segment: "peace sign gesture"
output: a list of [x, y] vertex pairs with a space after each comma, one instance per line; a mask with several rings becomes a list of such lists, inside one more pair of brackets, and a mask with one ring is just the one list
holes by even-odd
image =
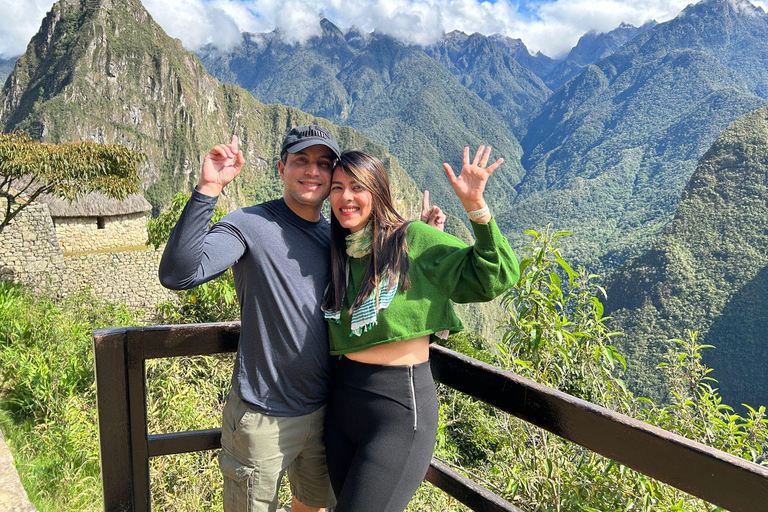
[[444, 232], [444, 228], [446, 217], [442, 210], [436, 205], [430, 206], [429, 197], [429, 190], [424, 190], [423, 197], [422, 209], [420, 217], [421, 221]]
[[492, 147], [480, 145], [471, 164], [469, 158], [469, 147], [464, 147], [463, 164], [460, 175], [457, 177], [448, 162], [443, 164], [450, 183], [455, 193], [462, 203], [467, 211], [474, 211], [484, 208], [486, 204], [483, 198], [483, 193], [490, 175], [505, 161], [501, 158], [487, 167]]

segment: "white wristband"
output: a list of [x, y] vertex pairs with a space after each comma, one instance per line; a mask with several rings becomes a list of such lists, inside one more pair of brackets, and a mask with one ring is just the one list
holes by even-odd
[[484, 208], [478, 210], [472, 211], [467, 212], [468, 216], [471, 221], [475, 221], [484, 217], [490, 214], [489, 206], [488, 208], [487, 204]]

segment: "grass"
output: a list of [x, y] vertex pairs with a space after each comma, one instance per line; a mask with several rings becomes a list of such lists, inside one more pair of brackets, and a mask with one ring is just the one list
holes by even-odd
[[13, 453], [20, 478], [31, 500], [42, 512], [58, 510], [101, 510], [100, 477], [91, 334], [92, 329], [120, 323], [127, 325], [133, 323], [132, 314], [125, 308], [104, 303], [84, 294], [68, 299], [66, 308], [59, 307], [49, 299], [35, 296], [25, 289], [3, 281], [0, 285], [0, 423]]

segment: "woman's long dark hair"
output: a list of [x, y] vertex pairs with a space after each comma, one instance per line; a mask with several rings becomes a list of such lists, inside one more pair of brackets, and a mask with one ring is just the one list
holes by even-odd
[[[372, 235], [370, 260], [359, 293], [351, 305], [349, 312], [360, 306], [373, 290], [378, 288], [384, 269], [388, 269], [389, 287], [399, 279], [399, 289], [406, 290], [410, 288], [410, 280], [408, 276], [409, 264], [406, 234], [408, 224], [395, 209], [392, 200], [387, 173], [381, 162], [369, 154], [359, 151], [346, 151], [341, 155], [334, 172], [341, 170], [354, 179], [372, 195], [372, 211], [370, 220]], [[331, 282], [323, 299], [323, 309], [341, 311], [347, 285], [346, 278], [347, 257], [345, 237], [350, 234], [350, 230], [342, 227], [334, 214], [331, 214]]]

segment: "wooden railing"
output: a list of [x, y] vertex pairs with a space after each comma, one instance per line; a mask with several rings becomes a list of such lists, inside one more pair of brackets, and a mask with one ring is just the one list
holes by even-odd
[[[768, 468], [750, 462], [528, 380], [433, 344], [430, 350], [432, 371], [437, 381], [638, 471], [733, 512], [754, 512], [768, 510]], [[104, 329], [94, 332], [98, 409], [104, 506], [107, 511], [149, 511], [151, 506], [149, 475], [149, 458], [157, 456], [220, 448], [220, 429], [149, 435], [147, 428], [145, 360], [159, 358], [205, 355], [237, 351], [240, 323], [194, 325]], [[434, 459], [425, 479], [477, 512], [523, 512], [515, 506]]]

